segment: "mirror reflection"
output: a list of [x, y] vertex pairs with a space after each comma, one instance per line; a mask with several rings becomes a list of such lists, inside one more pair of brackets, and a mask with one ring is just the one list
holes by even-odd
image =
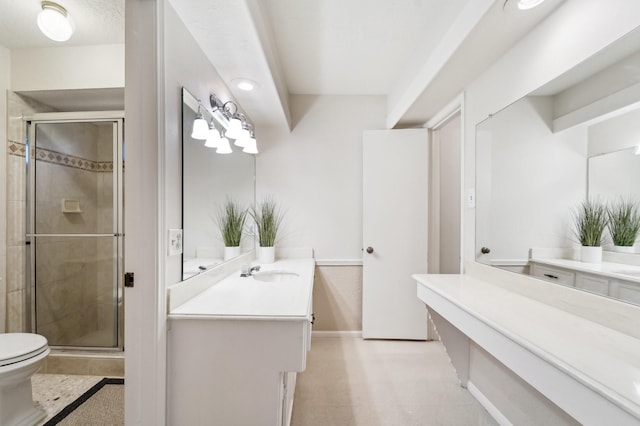
[[476, 125], [476, 257], [479, 262], [633, 303], [640, 304], [640, 243], [636, 242], [629, 254], [615, 253], [607, 230], [604, 236], [602, 263], [580, 262], [580, 247], [574, 232], [574, 210], [586, 199], [596, 199], [609, 204], [621, 199], [640, 202], [640, 147], [640, 36], [636, 30], [578, 67]]
[[[182, 125], [183, 159], [183, 280], [193, 276], [229, 259], [229, 249], [225, 259], [225, 245], [219, 224], [219, 216], [229, 199], [242, 209], [246, 209], [254, 205], [255, 195], [255, 157], [242, 151], [231, 143], [232, 152], [228, 154], [220, 154], [214, 149], [205, 146], [205, 141], [191, 138], [193, 124], [198, 112], [198, 100], [184, 88], [183, 91]], [[240, 251], [245, 252], [253, 249], [254, 245], [253, 237], [244, 232], [241, 242]], [[209, 124], [212, 120], [219, 129], [221, 125], [208, 110], [200, 107], [200, 111]]]

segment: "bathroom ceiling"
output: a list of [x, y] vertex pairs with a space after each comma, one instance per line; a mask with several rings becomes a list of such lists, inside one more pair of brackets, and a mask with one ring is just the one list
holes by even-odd
[[[420, 125], [461, 92], [466, 85], [559, 5], [565, 0], [548, 0], [541, 6], [525, 13], [514, 9], [515, 0], [251, 0], [228, 2], [217, 0], [169, 0], [178, 14], [240, 103], [257, 125], [291, 125], [288, 104], [289, 94], [334, 95], [386, 95], [388, 109], [387, 124], [388, 128]], [[258, 89], [249, 93], [241, 91], [231, 85], [232, 80], [241, 77], [258, 82]]]
[[[540, 7], [526, 13], [513, 12], [513, 0], [367, 0], [168, 0], [256, 126], [291, 126], [288, 98], [290, 94], [335, 95], [378, 95], [386, 97], [388, 109], [387, 124], [388, 128], [421, 125], [514, 43], [564, 0], [548, 0]], [[124, 0], [59, 0], [74, 19], [76, 31], [70, 41], [63, 44], [50, 41], [39, 32], [34, 19], [40, 9], [40, 0], [0, 0], [0, 45], [10, 49], [118, 43], [124, 43]], [[239, 76], [258, 82], [258, 90], [243, 93], [230, 82]]]

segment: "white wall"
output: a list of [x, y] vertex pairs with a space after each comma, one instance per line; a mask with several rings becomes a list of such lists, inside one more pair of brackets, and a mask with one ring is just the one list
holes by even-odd
[[294, 128], [290, 133], [285, 130], [267, 129], [256, 132], [260, 153], [256, 160], [257, 198], [273, 195], [286, 212], [283, 224], [283, 237], [276, 244], [287, 247], [313, 246], [316, 259], [362, 259], [362, 132], [366, 129], [384, 129], [385, 101], [382, 96], [312, 96], [294, 95], [290, 100]]
[[624, 149], [638, 146], [640, 143], [640, 109], [638, 109], [591, 126], [589, 127], [588, 134], [589, 141], [588, 148], [588, 155], [591, 157]]
[[125, 82], [124, 73], [125, 48], [124, 44], [110, 44], [106, 45], [80, 46], [45, 48], [31, 48], [15, 49], [11, 51], [11, 69], [12, 82], [11, 90], [16, 91], [41, 90], [53, 90], [124, 87]]
[[0, 333], [5, 332], [6, 308], [6, 219], [7, 215], [6, 204], [6, 173], [3, 171], [7, 169], [7, 91], [10, 87], [10, 50], [0, 46], [0, 142], [0, 162], [3, 172], [0, 172]]

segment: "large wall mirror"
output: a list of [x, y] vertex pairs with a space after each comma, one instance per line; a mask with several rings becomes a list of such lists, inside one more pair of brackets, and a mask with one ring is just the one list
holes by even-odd
[[[579, 247], [574, 234], [572, 210], [589, 197], [607, 202], [622, 199], [640, 201], [640, 155], [636, 155], [640, 141], [640, 30], [636, 29], [569, 72], [479, 123], [476, 128], [476, 261], [516, 272], [535, 275], [532, 271], [537, 254], [571, 259]], [[640, 265], [640, 244], [636, 241], [633, 254], [613, 255], [615, 262], [628, 263], [630, 272]], [[593, 291], [606, 296], [617, 297], [608, 289], [594, 287]], [[640, 282], [637, 292], [625, 301], [640, 304]], [[605, 232], [605, 256], [613, 247]], [[552, 274], [546, 274], [555, 279], [562, 279]]]
[[[228, 199], [232, 200], [243, 208], [253, 207], [255, 200], [255, 157], [232, 145], [234, 151], [229, 154], [217, 154], [216, 150], [204, 146], [205, 141], [191, 138], [192, 126], [198, 112], [199, 102], [189, 91], [183, 88], [182, 93], [183, 106], [182, 111], [183, 169], [183, 267], [182, 276], [183, 280], [193, 276], [225, 261], [224, 244], [218, 225], [218, 214]], [[254, 237], [244, 234], [241, 245], [242, 253], [254, 249]], [[218, 128], [223, 125], [206, 108], [199, 108], [207, 122], [213, 121]]]

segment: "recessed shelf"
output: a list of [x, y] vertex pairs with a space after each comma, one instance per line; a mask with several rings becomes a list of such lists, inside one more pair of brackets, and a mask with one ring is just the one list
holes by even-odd
[[80, 202], [79, 200], [67, 199], [62, 199], [61, 202], [61, 211], [64, 213], [81, 213], [83, 212], [80, 206]]

